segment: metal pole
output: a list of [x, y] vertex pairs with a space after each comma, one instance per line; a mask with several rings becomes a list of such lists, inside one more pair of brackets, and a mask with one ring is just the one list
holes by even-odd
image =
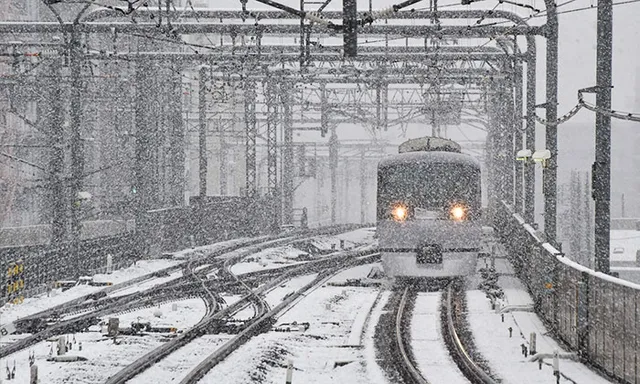
[[[71, 150], [71, 175], [72, 181], [70, 190], [71, 216], [71, 222], [72, 258], [74, 261], [73, 265], [80, 266], [80, 244], [82, 224], [81, 211], [81, 202], [79, 194], [82, 190], [83, 186], [84, 160], [84, 153], [81, 135], [82, 105], [82, 95], [83, 91], [82, 82], [82, 63], [79, 36], [76, 31], [72, 31], [71, 35], [69, 51], [69, 73], [71, 77], [71, 101], [70, 106]], [[80, 268], [74, 269], [76, 275], [80, 274]]]
[[544, 219], [546, 240], [553, 245], [557, 245], [556, 241], [557, 189], [557, 125], [553, 124], [557, 121], [558, 53], [558, 22], [556, 10], [556, 4], [552, 1], [546, 0], [547, 14], [547, 29], [548, 27], [547, 40], [546, 75], [546, 120], [552, 124], [546, 126], [546, 148], [551, 152], [551, 158], [547, 161], [547, 165], [543, 172], [543, 189], [545, 201], [545, 212]]
[[184, 191], [185, 149], [185, 134], [182, 111], [182, 77], [180, 71], [180, 67], [174, 63], [170, 63], [174, 71], [171, 77], [169, 108], [170, 114], [168, 118], [170, 123], [170, 130], [171, 134], [169, 138], [170, 146], [169, 150], [170, 156], [170, 160], [169, 201], [171, 206], [179, 206], [184, 205]]
[[[595, 167], [594, 171], [593, 195], [595, 202], [595, 270], [605, 273], [610, 273], [609, 249], [610, 245], [610, 185], [611, 117], [597, 111], [596, 120]], [[597, 31], [597, 58], [596, 79], [597, 83], [596, 106], [599, 111], [611, 111], [612, 57], [612, 0], [603, 0], [598, 2]]]
[[365, 152], [364, 149], [361, 153], [360, 166], [360, 198], [361, 202], [360, 207], [360, 223], [363, 224], [366, 222], [366, 196], [367, 194], [366, 171]]
[[349, 214], [351, 206], [350, 202], [349, 193], [349, 181], [350, 177], [349, 166], [349, 161], [347, 158], [343, 158], [342, 167], [344, 171], [344, 187], [343, 191], [344, 195], [343, 199], [342, 208], [343, 223], [349, 223]]
[[220, 176], [219, 180], [220, 192], [221, 195], [227, 195], [228, 187], [228, 163], [227, 159], [228, 149], [226, 141], [224, 124], [222, 122], [219, 118], [217, 124], [217, 129], [219, 133], [220, 155], [220, 162], [219, 167]]
[[53, 83], [49, 85], [50, 89], [48, 105], [44, 106], [48, 115], [47, 119], [49, 127], [49, 141], [51, 149], [49, 163], [51, 186], [50, 202], [52, 209], [52, 231], [51, 244], [57, 244], [65, 240], [67, 222], [66, 211], [67, 205], [64, 196], [64, 186], [63, 182], [64, 174], [64, 128], [62, 120], [62, 99], [60, 72], [60, 67], [62, 58], [55, 60], [51, 66]]
[[199, 197], [204, 198], [207, 194], [207, 172], [208, 164], [207, 155], [206, 124], [207, 124], [206, 117], [206, 75], [207, 67], [201, 67], [199, 73], [199, 101], [198, 105], [199, 111]]
[[336, 175], [338, 164], [338, 138], [336, 132], [336, 126], [332, 124], [331, 128], [331, 132], [329, 140], [329, 164], [331, 184], [331, 223], [334, 224], [336, 223], [337, 206], [337, 175]]
[[135, 125], [136, 133], [134, 175], [134, 184], [133, 188], [135, 207], [135, 222], [136, 234], [141, 253], [145, 254], [149, 252], [148, 231], [146, 220], [146, 213], [150, 206], [150, 186], [149, 180], [151, 171], [150, 162], [152, 156], [151, 145], [151, 141], [154, 137], [150, 134], [149, 109], [149, 96], [152, 92], [152, 86], [150, 83], [151, 67], [143, 62], [136, 64], [135, 113]]
[[245, 144], [246, 158], [246, 176], [245, 185], [247, 197], [248, 196], [254, 197], [256, 193], [256, 139], [257, 133], [256, 124], [255, 105], [256, 93], [255, 88], [256, 82], [246, 81], [244, 91], [245, 130], [246, 140]]
[[[501, 124], [505, 129], [501, 136], [501, 145], [503, 157], [501, 168], [505, 174], [504, 179], [503, 200], [514, 203], [514, 186], [515, 172], [513, 156], [514, 137], [520, 132], [516, 128], [516, 124], [520, 121], [514, 117], [515, 103], [514, 99], [513, 82], [503, 84], [503, 92], [504, 104], [502, 108]], [[509, 62], [505, 62], [505, 68], [509, 68]]]
[[266, 83], [266, 102], [268, 111], [267, 130], [267, 177], [268, 189], [274, 215], [272, 225], [272, 230], [277, 230], [280, 225], [282, 211], [280, 195], [278, 188], [278, 183], [277, 160], [278, 156], [277, 139], [277, 132], [278, 108], [277, 101], [278, 95], [276, 91], [278, 85], [271, 77]]
[[[523, 123], [520, 117], [523, 111], [523, 68], [521, 59], [515, 58], [515, 75], [514, 79], [515, 97], [515, 112], [513, 115], [513, 121], [514, 125], [513, 129], [514, 141], [513, 143], [515, 151], [513, 151], [511, 160], [513, 163], [513, 155], [522, 149], [524, 136], [523, 127]], [[514, 205], [517, 211], [524, 213], [524, 194], [525, 192], [523, 187], [524, 183], [524, 162], [520, 161], [515, 161], [514, 178]]]
[[357, 57], [357, 4], [356, 0], [343, 0], [343, 41], [344, 57]]
[[291, 106], [291, 92], [292, 90], [289, 83], [283, 83], [280, 88], [281, 90], [281, 100], [283, 108], [284, 134], [283, 163], [282, 169], [283, 181], [283, 224], [293, 224], [293, 210], [294, 188], [294, 172], [293, 149], [292, 109]]
[[[527, 65], [527, 70], [526, 74], [527, 78], [526, 95], [526, 124], [525, 128], [526, 138], [525, 148], [534, 151], [535, 147], [535, 126], [536, 84], [536, 63], [535, 38], [528, 38]], [[534, 223], [535, 201], [535, 170], [534, 165], [531, 161], [527, 161], [524, 170], [525, 175], [524, 188], [524, 218], [527, 223]]]

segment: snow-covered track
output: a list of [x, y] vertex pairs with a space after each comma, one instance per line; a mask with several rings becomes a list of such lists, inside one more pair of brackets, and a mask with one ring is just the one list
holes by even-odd
[[460, 285], [454, 282], [447, 287], [444, 293], [443, 301], [444, 309], [443, 313], [442, 330], [448, 348], [451, 354], [453, 359], [469, 381], [475, 384], [496, 384], [497, 382], [482, 369], [471, 357], [467, 351], [465, 340], [462, 339], [458, 330], [461, 324], [460, 311], [456, 311], [454, 303], [463, 296], [463, 291]]
[[[225, 259], [223, 267], [224, 272], [231, 275], [237, 282], [244, 285], [247, 290], [248, 294], [239, 301], [228, 307], [214, 313], [208, 311], [207, 315], [197, 324], [192, 328], [186, 331], [176, 338], [166, 343], [138, 359], [108, 379], [107, 384], [124, 383], [131, 379], [193, 340], [209, 332], [215, 325], [218, 320], [229, 317], [243, 308], [249, 303], [256, 305], [256, 314], [254, 321], [263, 317], [269, 310], [269, 306], [260, 295], [295, 275], [307, 274], [311, 270], [320, 270], [330, 267], [332, 263], [346, 257], [354, 258], [363, 252], [351, 251], [342, 252], [335, 256], [330, 256], [304, 264], [297, 268], [283, 273], [277, 269], [272, 270], [274, 274], [281, 274], [276, 278], [271, 280], [256, 290], [252, 290], [230, 271], [232, 265], [249, 255], [277, 245], [272, 242], [262, 244], [244, 248], [231, 257]], [[338, 233], [344, 230], [344, 226], [334, 226], [317, 232], [313, 235], [298, 236], [295, 240], [331, 233]], [[357, 262], [363, 262], [359, 258]], [[189, 268], [193, 270], [193, 265]], [[292, 241], [289, 237], [288, 241]]]
[[409, 327], [411, 313], [410, 306], [406, 305], [410, 301], [415, 301], [416, 292], [408, 286], [405, 287], [399, 302], [395, 318], [395, 339], [397, 350], [396, 357], [398, 361], [398, 368], [405, 384], [413, 383], [414, 384], [430, 384], [422, 375], [417, 367], [415, 366], [413, 357], [409, 346], [407, 335]]
[[[279, 280], [278, 285], [282, 281], [297, 275], [305, 274], [315, 270], [320, 271], [314, 280], [287, 297], [273, 309], [268, 310], [268, 305], [263, 301], [266, 306], [267, 310], [262, 313], [244, 330], [219, 348], [193, 369], [181, 380], [179, 384], [195, 384], [207, 374], [210, 370], [254, 336], [269, 330], [274, 323], [277, 315], [308, 291], [340, 272], [355, 265], [366, 263], [367, 259], [358, 258], [357, 256], [380, 256], [376, 250], [346, 252], [341, 255], [332, 257], [301, 266], [285, 274]], [[339, 266], [331, 266], [331, 260], [340, 261]]]

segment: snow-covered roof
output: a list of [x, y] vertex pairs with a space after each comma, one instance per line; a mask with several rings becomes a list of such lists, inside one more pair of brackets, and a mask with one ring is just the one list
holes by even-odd
[[636, 262], [636, 254], [640, 249], [640, 231], [632, 230], [612, 230], [610, 233], [610, 260], [612, 263], [619, 262]]
[[452, 163], [462, 164], [480, 169], [480, 164], [477, 160], [470, 156], [465, 154], [446, 152], [409, 152], [387, 157], [383, 159], [379, 162], [379, 168], [383, 168], [400, 165], [413, 165], [435, 163], [447, 164]]

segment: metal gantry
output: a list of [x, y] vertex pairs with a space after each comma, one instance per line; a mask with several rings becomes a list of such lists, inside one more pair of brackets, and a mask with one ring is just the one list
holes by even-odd
[[[372, 13], [358, 12], [349, 16], [343, 12], [321, 11], [323, 22], [278, 10], [255, 13], [231, 10], [163, 10], [163, 22], [152, 18], [155, 10], [139, 9], [135, 14], [137, 23], [132, 24], [119, 11], [87, 8], [72, 21], [22, 23], [0, 22], [0, 34], [17, 31], [28, 40], [38, 36], [63, 33], [70, 36], [87, 36], [75, 55], [90, 63], [126, 63], [136, 69], [135, 123], [136, 155], [134, 163], [138, 208], [140, 212], [158, 206], [155, 188], [165, 177], [176, 182], [167, 187], [175, 194], [180, 178], [177, 172], [180, 157], [175, 151], [183, 147], [186, 137], [170, 143], [171, 171], [161, 177], [151, 164], [161, 150], [154, 148], [164, 133], [155, 130], [152, 110], [159, 99], [148, 94], [157, 82], [148, 73], [162, 73], [174, 84], [169, 92], [177, 95], [177, 78], [193, 76], [200, 79], [199, 112], [191, 115], [187, 111], [184, 127], [177, 121], [160, 124], [174, 134], [191, 126], [189, 116], [198, 116], [200, 195], [205, 196], [209, 168], [207, 138], [215, 124], [223, 147], [237, 133], [220, 128], [225, 124], [234, 124], [238, 117], [217, 105], [226, 101], [207, 100], [216, 81], [232, 82], [241, 90], [244, 103], [245, 183], [245, 195], [257, 197], [260, 183], [257, 147], [263, 139], [267, 145], [266, 186], [287, 223], [291, 222], [295, 190], [290, 145], [295, 130], [319, 130], [321, 135], [331, 132], [330, 142], [337, 148], [339, 125], [344, 122], [356, 122], [376, 130], [401, 127], [410, 122], [431, 126], [452, 115], [455, 122], [478, 121], [477, 115], [489, 116], [489, 122], [481, 124], [488, 134], [488, 146], [494, 150], [487, 158], [489, 174], [506, 178], [503, 183], [493, 177], [491, 201], [506, 199], [518, 205], [529, 222], [533, 219], [533, 197], [534, 174], [532, 165], [513, 165], [514, 151], [523, 146], [532, 149], [535, 136], [535, 36], [547, 38], [547, 121], [554, 121], [557, 90], [557, 17], [552, 2], [547, 0], [549, 22], [540, 26], [530, 26], [520, 17], [510, 12], [475, 10], [393, 12], [385, 15], [385, 23], [361, 23], [353, 30], [358, 42], [377, 39], [382, 43], [357, 46], [357, 55], [345, 55], [344, 46], [325, 22], [337, 24], [366, 19]], [[553, 156], [544, 172], [545, 194], [545, 227], [549, 239], [555, 238], [555, 128], [548, 127], [546, 137]], [[76, 189], [80, 189], [82, 150], [77, 148], [75, 165]], [[459, 20], [488, 20], [488, 25], [460, 26]], [[459, 44], [479, 38], [491, 38], [494, 44]], [[399, 19], [425, 20], [429, 23], [394, 23]], [[278, 130], [282, 128], [284, 146], [279, 154]], [[220, 176], [221, 192], [226, 191], [226, 177]], [[171, 113], [175, 117], [177, 104], [169, 102]], [[394, 44], [394, 39], [405, 39], [407, 44]], [[444, 45], [446, 39], [455, 39], [454, 45]], [[51, 166], [60, 168], [53, 156]], [[173, 75], [161, 70], [169, 66]], [[517, 118], [521, 113], [526, 116], [524, 122]], [[527, 50], [518, 48], [523, 40]], [[333, 157], [330, 166], [339, 166]], [[332, 218], [337, 221], [334, 206]], [[64, 220], [58, 211], [58, 221]]]

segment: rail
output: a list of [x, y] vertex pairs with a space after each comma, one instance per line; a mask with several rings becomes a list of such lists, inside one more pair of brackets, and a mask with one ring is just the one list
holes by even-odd
[[[136, 376], [154, 364], [208, 331], [214, 322], [240, 310], [249, 301], [256, 303], [265, 310], [266, 303], [258, 296], [267, 290], [279, 284], [289, 275], [305, 269], [307, 265], [303, 266], [275, 279], [255, 290], [249, 290], [248, 294], [239, 301], [224, 309], [204, 317], [198, 324], [171, 341], [164, 344], [136, 360], [108, 379], [107, 384], [117, 384], [124, 383]], [[349, 226], [339, 225], [308, 231], [300, 231], [298, 236], [286, 238], [290, 241], [306, 237], [338, 233], [361, 226]], [[225, 261], [225, 270], [229, 273], [229, 263], [231, 259], [237, 261], [250, 254], [258, 252], [264, 249], [281, 245], [281, 240], [266, 242], [245, 249]], [[327, 257], [312, 264], [327, 267], [326, 263], [336, 259], [333, 257]], [[352, 252], [344, 252], [348, 255]]]
[[404, 372], [405, 383], [411, 382], [417, 384], [429, 384], [427, 380], [426, 380], [415, 366], [405, 345], [405, 330], [407, 326], [406, 318], [408, 314], [406, 310], [408, 298], [410, 294], [414, 293], [409, 287], [405, 287], [404, 291], [401, 297], [395, 320], [395, 333], [398, 350], [402, 359], [402, 369]]
[[541, 240], [534, 231], [510, 205], [503, 201], [498, 206], [494, 226], [506, 247], [517, 274], [527, 287], [533, 298], [535, 311], [547, 324], [555, 336], [578, 353], [583, 361], [591, 364], [624, 383], [638, 383], [640, 378], [640, 294], [640, 285], [594, 271], [570, 260], [550, 244]]
[[449, 284], [446, 291], [446, 330], [445, 334], [447, 338], [447, 343], [450, 347], [450, 349], [455, 355], [455, 359], [460, 369], [471, 382], [478, 384], [496, 384], [496, 382], [481, 368], [474, 362], [467, 352], [456, 330], [456, 325], [453, 302], [454, 298], [454, 289], [453, 284]]
[[[273, 309], [266, 311], [256, 320], [235, 337], [230, 340], [218, 349], [187, 374], [185, 378], [178, 384], [195, 384], [201, 379], [214, 367], [223, 360], [230, 354], [254, 336], [268, 330], [273, 324], [273, 320], [278, 314], [302, 295], [327, 278], [361, 261], [357, 261], [352, 257], [350, 261], [345, 262], [342, 266], [329, 269], [324, 268], [326, 263], [316, 263], [316, 268], [320, 268], [321, 271], [315, 279], [285, 299]], [[310, 272], [306, 266], [302, 266], [284, 275], [287, 276]], [[343, 258], [353, 256], [355, 252], [344, 252]], [[371, 251], [367, 251], [368, 256], [379, 255], [379, 253]], [[268, 306], [262, 299], [263, 305]], [[281, 277], [278, 281], [282, 281]]]

